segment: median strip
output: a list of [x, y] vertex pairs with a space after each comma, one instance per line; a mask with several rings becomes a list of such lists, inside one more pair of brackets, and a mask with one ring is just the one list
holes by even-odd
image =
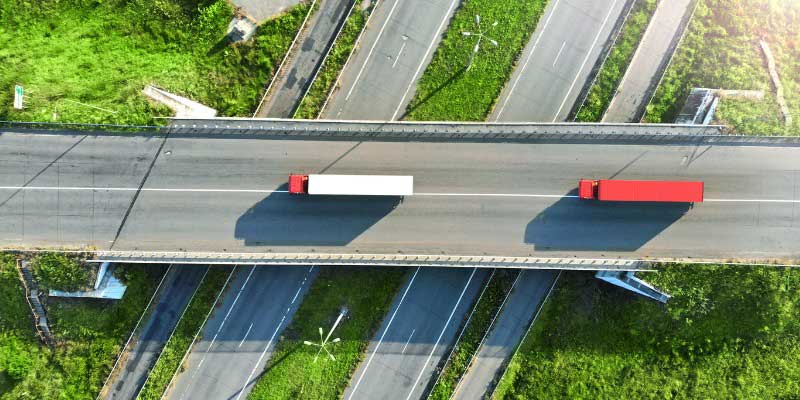
[[[519, 2], [506, 2], [487, 0], [472, 0], [463, 2], [452, 18], [448, 29], [431, 62], [420, 79], [414, 96], [401, 119], [423, 120], [474, 121], [485, 120], [512, 71], [515, 63], [536, 25], [546, 6], [547, 0], [538, 0]], [[486, 34], [477, 50], [474, 54], [479, 34]], [[468, 37], [462, 32], [471, 32]], [[476, 22], [480, 17], [480, 26]], [[490, 40], [496, 41], [496, 47]]]
[[337, 79], [355, 47], [356, 41], [366, 24], [366, 14], [370, 11], [362, 9], [358, 2], [355, 2], [346, 21], [342, 27], [335, 42], [326, 57], [325, 61], [318, 71], [310, 87], [301, 100], [300, 104], [293, 117], [303, 119], [313, 119], [317, 117], [324, 107], [326, 100], [333, 89]]
[[494, 270], [491, 276], [471, 314], [461, 335], [439, 377], [428, 397], [429, 400], [434, 399], [447, 400], [451, 398], [464, 374], [470, 366], [480, 346], [484, 341], [488, 332], [494, 323], [519, 274], [517, 270]]
[[185, 311], [174, 332], [162, 351], [157, 362], [147, 377], [147, 381], [137, 397], [144, 400], [156, 400], [161, 398], [173, 376], [179, 369], [187, 351], [193, 343], [197, 333], [204, 323], [206, 318], [218, 295], [227, 283], [231, 273], [231, 269], [227, 267], [212, 266]]
[[[406, 277], [406, 268], [322, 267], [320, 274], [315, 280], [291, 323], [285, 330], [262, 374], [248, 398], [253, 399], [328, 399], [341, 397], [351, 375], [364, 355], [364, 351], [388, 309], [395, 293]], [[318, 345], [322, 342], [319, 329], [326, 337], [341, 313], [345, 313], [322, 351]], [[326, 349], [333, 357], [327, 356]], [[341, 340], [332, 343], [337, 337]], [[312, 344], [304, 344], [305, 340]]]
[[575, 121], [584, 122], [597, 122], [601, 121], [604, 113], [610, 103], [619, 84], [628, 66], [631, 61], [641, 39], [656, 8], [656, 0], [636, 0], [612, 49], [602, 66], [587, 96], [576, 115]]

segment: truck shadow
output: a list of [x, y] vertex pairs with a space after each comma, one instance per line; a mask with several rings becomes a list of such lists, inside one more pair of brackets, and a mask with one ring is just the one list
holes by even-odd
[[[692, 205], [688, 203], [630, 202], [607, 202], [583, 200], [572, 197], [565, 197], [543, 211], [527, 224], [523, 241], [527, 244], [533, 244], [536, 251], [558, 251], [562, 250], [581, 251], [635, 251], [658, 235], [688, 212]], [[577, 196], [577, 188], [566, 194], [570, 196]]]
[[402, 198], [393, 196], [359, 196], [291, 195], [285, 192], [289, 186], [285, 184], [277, 188], [275, 192], [252, 206], [237, 220], [234, 235], [236, 239], [243, 240], [245, 246], [313, 246], [341, 246], [349, 243], [387, 215], [400, 204]]

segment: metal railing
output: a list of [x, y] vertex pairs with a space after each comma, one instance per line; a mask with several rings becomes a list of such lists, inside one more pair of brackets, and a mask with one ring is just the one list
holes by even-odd
[[96, 251], [94, 262], [159, 263], [202, 264], [239, 264], [262, 265], [341, 265], [354, 266], [359, 265], [382, 266], [411, 266], [481, 268], [555, 269], [590, 270], [650, 270], [650, 263], [642, 260], [541, 257], [525, 257], [438, 255], [374, 254], [330, 254], [308, 253], [242, 253], [123, 251], [113, 250], [109, 251]]

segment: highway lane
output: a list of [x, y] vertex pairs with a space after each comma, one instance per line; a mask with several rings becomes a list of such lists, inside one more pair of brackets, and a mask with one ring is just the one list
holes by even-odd
[[369, 345], [364, 360], [356, 370], [344, 395], [345, 400], [364, 399], [418, 399], [424, 396], [429, 382], [435, 375], [435, 370], [441, 359], [447, 355], [446, 351], [458, 333], [464, 315], [468, 313], [475, 297], [479, 293], [488, 271], [480, 269], [418, 268], [397, 295], [375, 338]]
[[[0, 137], [0, 185], [19, 187], [34, 185], [55, 186], [105, 187], [112, 186], [138, 187], [160, 143], [159, 138], [97, 137], [82, 135], [18, 135], [2, 133]], [[69, 246], [79, 243], [106, 248], [112, 240], [136, 192], [41, 192], [34, 194], [24, 190], [0, 190], [0, 243], [7, 247], [24, 246], [35, 243], [51, 246]]]
[[[800, 147], [685, 146], [395, 142], [301, 141], [287, 140], [207, 139], [170, 139], [155, 164], [114, 248], [118, 250], [162, 250], [271, 252], [458, 254], [618, 257], [799, 258], [800, 246], [793, 238], [798, 236], [798, 181], [800, 177]], [[63, 140], [58, 136], [0, 135], [0, 192], [5, 197], [21, 192], [0, 208], [0, 219], [11, 222], [0, 225], [0, 245], [7, 247], [110, 245], [89, 233], [97, 229], [98, 218], [80, 218], [64, 228], [58, 221], [84, 210], [103, 210], [110, 201], [117, 208], [99, 223], [108, 224], [121, 218], [122, 204], [136, 187], [130, 176], [141, 173], [134, 156], [111, 152], [122, 138], [94, 137], [77, 146], [71, 158], [48, 164], [63, 151], [48, 144]], [[705, 180], [707, 202], [693, 207], [659, 204], [609, 204], [581, 201], [572, 197], [578, 178]], [[415, 195], [404, 200], [362, 198], [296, 197], [272, 190], [284, 189], [288, 172], [328, 172], [415, 175]], [[60, 185], [94, 187], [84, 165], [95, 163], [91, 171], [109, 171], [97, 182], [123, 190], [52, 190]], [[21, 156], [3, 145], [20, 140], [30, 143]], [[45, 172], [20, 191], [18, 185], [41, 169]], [[29, 235], [31, 220], [41, 224], [35, 235]], [[131, 143], [148, 143], [143, 137], [130, 137]], [[18, 157], [29, 159], [28, 163], [7, 162]], [[117, 185], [112, 177], [121, 176]]]
[[299, 306], [317, 272], [315, 267], [252, 267], [238, 267], [225, 295], [203, 329], [202, 338], [193, 348], [186, 361], [186, 366], [177, 376], [167, 395], [168, 399], [235, 399], [246, 398], [270, 358], [279, 338]]
[[259, 117], [282, 118], [291, 118], [299, 106], [305, 93], [309, 88], [329, 49], [350, 11], [355, 0], [332, 0], [319, 2], [318, 9], [307, 22], [306, 32], [301, 33], [289, 59], [273, 82], [268, 86], [269, 91], [262, 100], [254, 116]]
[[565, 120], [572, 108], [611, 34], [617, 20], [623, 16], [626, 0], [551, 0], [531, 39], [522, 53], [519, 64], [501, 94], [490, 118], [493, 121], [534, 121], [553, 122]]
[[555, 281], [558, 272], [553, 270], [525, 270], [520, 272], [512, 290], [507, 299], [501, 312], [484, 342], [478, 350], [471, 365], [462, 378], [454, 393], [452, 398], [456, 400], [467, 399], [480, 399], [491, 393], [490, 389], [494, 386], [495, 381], [525, 334], [542, 302]]
[[331, 119], [378, 120], [396, 120], [413, 95], [415, 84], [428, 63], [459, 0], [378, 0], [355, 52], [339, 78], [339, 87], [323, 112], [323, 117]]
[[625, 73], [619, 83], [615, 93], [602, 118], [602, 122], [640, 122], [645, 112], [645, 108], [656, 89], [674, 52], [685, 30], [697, 4], [695, 0], [679, 0], [668, 3], [659, 3], [641, 39]]
[[164, 286], [145, 325], [136, 339], [133, 347], [123, 361], [119, 375], [113, 381], [104, 399], [134, 399], [142, 388], [151, 369], [155, 364], [163, 348], [180, 319], [184, 309], [199, 286], [207, 270], [208, 266], [176, 266], [170, 269], [169, 276], [165, 279]]

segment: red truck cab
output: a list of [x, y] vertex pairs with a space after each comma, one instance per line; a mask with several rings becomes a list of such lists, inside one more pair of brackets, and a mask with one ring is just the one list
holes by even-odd
[[579, 184], [579, 198], [606, 201], [658, 202], [682, 202], [689, 203], [702, 202], [704, 194], [704, 182], [676, 181], [653, 181], [631, 180], [598, 180], [580, 179]]
[[289, 187], [289, 194], [307, 194], [308, 190], [308, 175], [296, 174], [290, 174], [288, 179]]

